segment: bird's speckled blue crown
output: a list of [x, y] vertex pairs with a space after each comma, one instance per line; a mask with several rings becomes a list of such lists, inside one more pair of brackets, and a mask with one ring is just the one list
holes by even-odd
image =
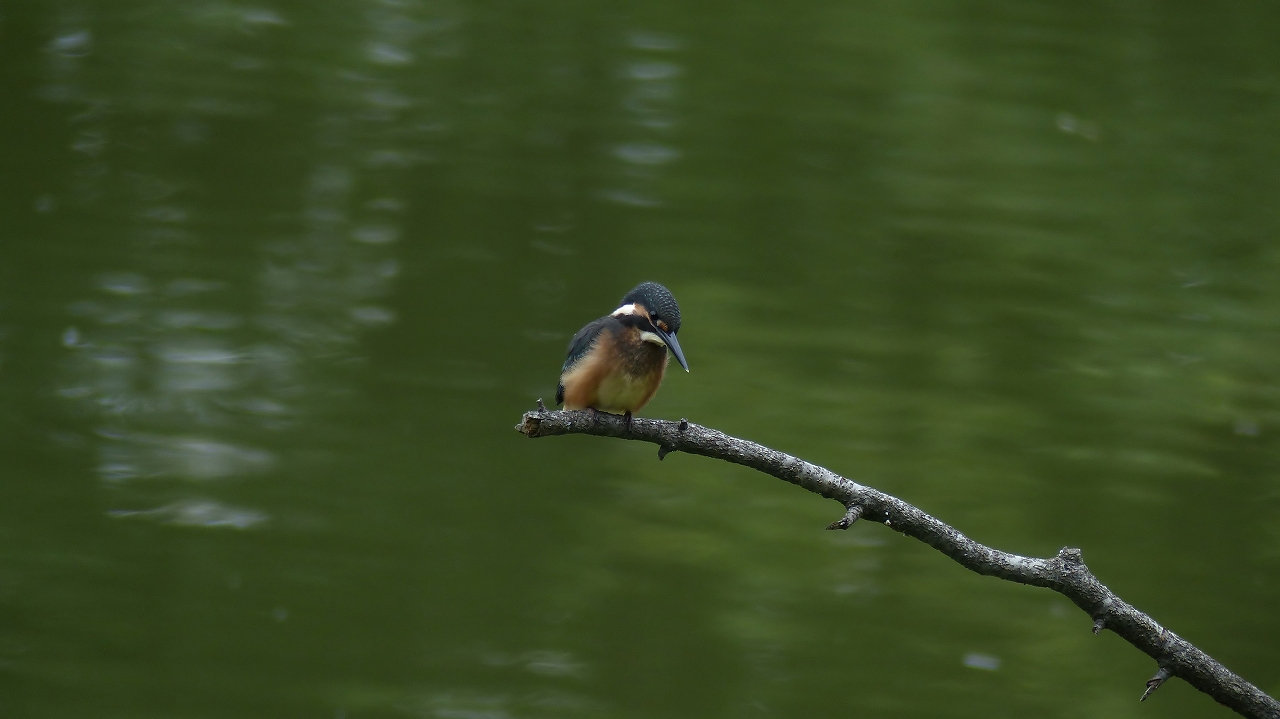
[[644, 282], [626, 294], [621, 301], [621, 305], [626, 305], [632, 303], [640, 303], [653, 314], [655, 313], [666, 322], [672, 334], [677, 333], [681, 325], [681, 318], [679, 306], [671, 292], [661, 284], [654, 282]]

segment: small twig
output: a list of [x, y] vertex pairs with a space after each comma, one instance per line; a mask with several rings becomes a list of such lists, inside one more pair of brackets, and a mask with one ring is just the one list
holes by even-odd
[[1098, 616], [1100, 617], [1095, 618], [1092, 630], [1095, 636], [1099, 634], [1105, 627], [1105, 617]]
[[843, 530], [847, 529], [860, 518], [863, 511], [861, 505], [852, 505], [847, 508], [844, 516], [826, 527], [827, 530]]
[[[1280, 703], [1226, 668], [1222, 664], [1118, 597], [1089, 571], [1079, 549], [1065, 547], [1052, 558], [1034, 558], [1007, 553], [981, 544], [903, 500], [855, 482], [802, 459], [683, 420], [676, 422], [635, 418], [628, 429], [622, 417], [587, 411], [550, 411], [541, 409], [526, 413], [516, 429], [530, 438], [569, 434], [589, 434], [658, 443], [660, 457], [674, 451], [710, 457], [750, 467], [841, 503], [847, 514], [832, 527], [858, 518], [882, 523], [905, 535], [921, 540], [973, 572], [1023, 584], [1048, 588], [1065, 596], [1095, 619], [1095, 633], [1104, 626], [1158, 662], [1161, 668], [1152, 682], [1176, 676], [1243, 716], [1260, 719], [1280, 719]], [[1147, 694], [1155, 689], [1149, 684]]]
[[1156, 674], [1152, 678], [1146, 682], [1146, 688], [1139, 701], [1145, 701], [1149, 695], [1162, 686], [1165, 681], [1174, 675], [1167, 667], [1160, 667]]

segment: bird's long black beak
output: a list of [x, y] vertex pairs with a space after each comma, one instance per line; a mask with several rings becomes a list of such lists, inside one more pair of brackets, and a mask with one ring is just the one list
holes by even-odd
[[674, 333], [667, 333], [655, 327], [656, 332], [665, 343], [678, 362], [685, 371], [689, 373], [689, 367], [679, 344]]

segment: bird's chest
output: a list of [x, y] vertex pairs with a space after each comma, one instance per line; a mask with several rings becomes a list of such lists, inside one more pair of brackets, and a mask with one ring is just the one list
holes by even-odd
[[612, 364], [613, 370], [603, 377], [598, 389], [598, 395], [602, 409], [631, 410], [643, 405], [653, 394], [662, 380], [667, 360], [665, 347], [641, 340], [638, 332], [624, 333], [617, 343], [615, 360]]
[[618, 360], [615, 365], [619, 370], [618, 374], [629, 375], [637, 378], [648, 377], [654, 373], [661, 374], [665, 368], [667, 357], [666, 347], [641, 339], [641, 332], [634, 328], [630, 328], [619, 335], [614, 349]]

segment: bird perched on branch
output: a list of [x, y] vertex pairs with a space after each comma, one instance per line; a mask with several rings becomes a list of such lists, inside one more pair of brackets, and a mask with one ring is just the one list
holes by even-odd
[[625, 415], [629, 429], [632, 413], [640, 410], [655, 394], [664, 377], [668, 349], [687, 373], [688, 365], [676, 336], [681, 324], [680, 310], [670, 291], [656, 282], [645, 282], [628, 292], [614, 312], [588, 324], [576, 333], [569, 345], [555, 400], [568, 410], [589, 409]]

